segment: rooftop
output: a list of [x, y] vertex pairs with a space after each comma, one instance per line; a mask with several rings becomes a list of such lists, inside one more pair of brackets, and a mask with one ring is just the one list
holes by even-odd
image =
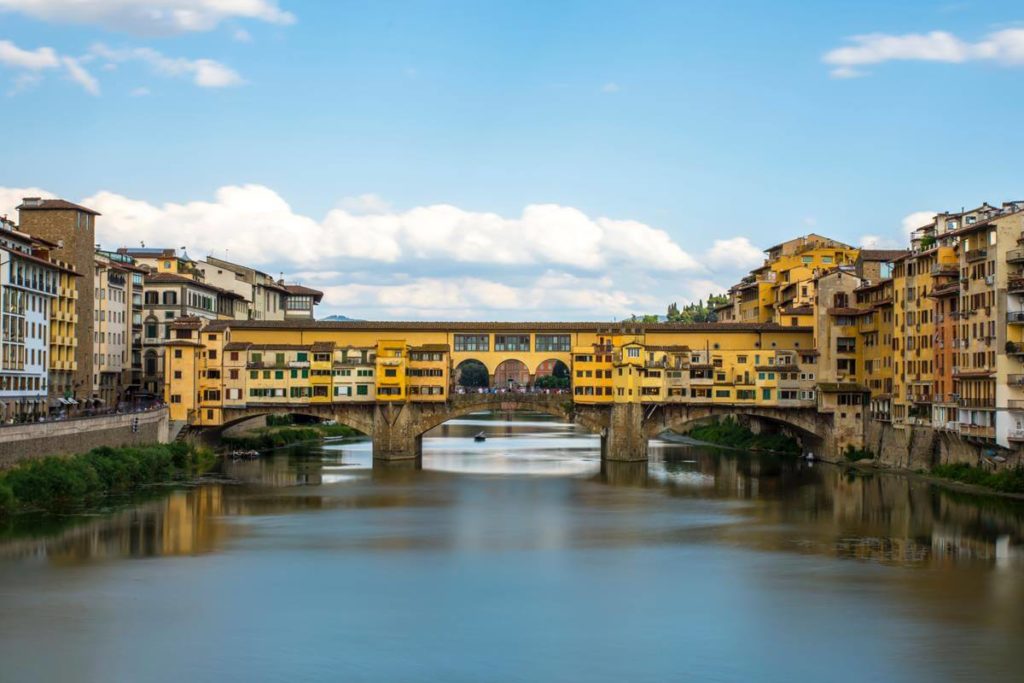
[[25, 197], [17, 208], [18, 211], [29, 210], [70, 210], [79, 211], [94, 215], [100, 215], [98, 211], [61, 199], [43, 199], [36, 197]]

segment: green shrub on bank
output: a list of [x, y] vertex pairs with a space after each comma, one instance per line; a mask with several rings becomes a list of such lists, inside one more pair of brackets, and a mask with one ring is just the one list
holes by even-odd
[[361, 433], [349, 426], [338, 424], [319, 424], [300, 428], [295, 426], [276, 429], [266, 429], [239, 436], [222, 438], [222, 442], [230, 448], [240, 449], [263, 450], [277, 448], [295, 443], [320, 440], [328, 436], [333, 437], [356, 436]]
[[968, 484], [980, 486], [1004, 493], [1024, 493], [1024, 468], [1020, 467], [993, 472], [964, 463], [938, 465], [931, 470], [932, 475]]
[[845, 460], [852, 462], [855, 462], [863, 460], [874, 460], [874, 453], [868, 449], [858, 449], [852, 446], [853, 445], [849, 443], [844, 453]]
[[268, 427], [281, 426], [291, 426], [294, 422], [294, 415], [289, 414], [276, 415], [272, 414], [266, 416], [266, 424]]
[[799, 455], [800, 448], [796, 440], [779, 433], [761, 434], [755, 434], [732, 418], [727, 418], [696, 426], [688, 432], [689, 436], [697, 440], [718, 445], [743, 449], [769, 451]]
[[76, 505], [107, 494], [128, 492], [146, 485], [185, 477], [205, 470], [214, 462], [214, 456], [209, 452], [184, 443], [174, 443], [122, 448], [100, 447], [83, 454], [69, 457], [54, 456], [25, 462], [0, 475], [0, 511], [10, 511], [20, 507], [50, 509], [58, 509]]

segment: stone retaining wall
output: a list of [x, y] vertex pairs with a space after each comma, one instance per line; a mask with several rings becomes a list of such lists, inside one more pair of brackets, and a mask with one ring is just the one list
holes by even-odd
[[[168, 442], [169, 431], [168, 410], [164, 409], [137, 413], [93, 417], [54, 422], [7, 426], [0, 427], [0, 469], [6, 469], [26, 460], [45, 457], [51, 455], [70, 455], [83, 453], [99, 446], [125, 446]], [[137, 430], [132, 429], [137, 420]]]
[[998, 464], [982, 457], [985, 451], [994, 450], [1007, 460], [998, 467], [1014, 467], [1024, 465], [1024, 456], [1019, 450], [1010, 452], [985, 446], [966, 440], [954, 433], [937, 431], [925, 426], [916, 426], [903, 429], [895, 429], [889, 424], [868, 419], [865, 430], [865, 447], [875, 454], [875, 462], [884, 466], [912, 470], [930, 470], [937, 465], [963, 463], [992, 467]]

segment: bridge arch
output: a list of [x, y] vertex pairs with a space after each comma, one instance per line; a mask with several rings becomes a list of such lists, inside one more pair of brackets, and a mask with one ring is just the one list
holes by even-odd
[[508, 358], [499, 363], [494, 369], [493, 378], [493, 386], [500, 388], [512, 388], [525, 387], [531, 385], [531, 375], [529, 367], [521, 360], [517, 358]]
[[433, 411], [427, 404], [422, 407], [414, 428], [416, 435], [420, 436], [450, 420], [460, 418], [472, 413], [487, 411], [511, 411], [518, 410], [543, 413], [577, 425], [592, 433], [601, 434], [607, 425], [602, 418], [602, 414], [576, 410], [569, 395], [565, 394], [523, 394], [509, 393], [499, 394], [485, 393], [459, 396], [447, 405], [443, 404]]
[[223, 434], [228, 430], [253, 419], [275, 415], [286, 415], [299, 416], [319, 421], [332, 420], [356, 430], [368, 436], [373, 434], [374, 427], [372, 406], [358, 405], [348, 406], [336, 404], [325, 404], [321, 406], [309, 405], [291, 407], [287, 406], [269, 406], [254, 408], [224, 409], [224, 422], [213, 431], [217, 434]]
[[830, 416], [820, 414], [812, 408], [758, 408], [754, 406], [716, 405], [699, 405], [662, 406], [644, 422], [644, 430], [647, 438], [653, 438], [666, 431], [684, 432], [689, 425], [732, 416], [742, 420], [771, 425], [795, 437], [803, 450], [821, 454], [828, 445], [831, 434]]
[[458, 363], [454, 368], [452, 381], [455, 386], [461, 386], [468, 389], [479, 388], [485, 388], [490, 386], [493, 374], [486, 364], [481, 360], [474, 358], [466, 358]]

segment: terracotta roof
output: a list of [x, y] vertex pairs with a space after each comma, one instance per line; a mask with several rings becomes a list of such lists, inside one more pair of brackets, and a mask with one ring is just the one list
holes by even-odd
[[80, 211], [94, 215], [102, 215], [96, 211], [80, 205], [61, 199], [52, 199], [24, 198], [22, 204], [15, 208], [20, 211], [25, 210], [71, 210]]
[[681, 353], [690, 351], [690, 347], [685, 345], [651, 345], [645, 347], [649, 351], [657, 351]]
[[859, 258], [863, 261], [888, 262], [899, 258], [907, 253], [907, 249], [893, 249], [889, 250], [883, 249], [863, 249], [860, 253]]
[[817, 388], [824, 393], [858, 392], [869, 393], [870, 390], [866, 387], [857, 383], [831, 382], [826, 382], [817, 384]]
[[13, 256], [37, 263], [47, 266], [51, 268], [73, 274], [77, 276], [80, 275], [77, 271], [72, 268], [62, 266], [55, 262], [35, 255], [19, 251], [13, 250], [8, 252]]
[[233, 298], [244, 299], [243, 296], [232, 291], [223, 289], [189, 277], [172, 273], [151, 273], [146, 276], [145, 281], [154, 284], [172, 284], [176, 283], [187, 284], [202, 288]]
[[[211, 321], [210, 326], [215, 328], [312, 330], [324, 331], [341, 330], [355, 331], [390, 330], [433, 330], [445, 332], [459, 332], [466, 331], [483, 332], [509, 330], [534, 331], [605, 332], [611, 334], [621, 330], [624, 325], [605, 322], [548, 322], [527, 321], [521, 322], [499, 321], [322, 321], [300, 319], [280, 321], [254, 320], [237, 321], [231, 320]], [[630, 323], [627, 327], [648, 333], [663, 332], [697, 332], [701, 331], [720, 332], [783, 332], [788, 333], [811, 332], [812, 328], [807, 326], [787, 327], [772, 323], [718, 322], [702, 323]]]
[[194, 328], [201, 327], [204, 320], [196, 316], [181, 316], [170, 323], [172, 328], [185, 328], [192, 327]]
[[313, 296], [318, 303], [321, 300], [324, 292], [300, 285], [296, 284], [294, 285], [286, 284], [282, 287], [290, 294], [295, 295], [300, 295]]
[[869, 314], [873, 312], [872, 309], [848, 307], [840, 307], [836, 308], [829, 308], [827, 311], [829, 315], [848, 316], [856, 316]]
[[318, 342], [314, 342], [311, 347], [311, 350], [315, 352], [333, 352], [335, 345], [333, 342], [327, 341], [320, 341]]
[[413, 351], [443, 352], [451, 351], [448, 344], [424, 344], [422, 345], [409, 347]]
[[224, 351], [236, 351], [245, 350], [252, 346], [252, 342], [231, 342], [224, 345]]
[[797, 307], [793, 307], [780, 310], [780, 314], [792, 316], [793, 315], [813, 315], [814, 311], [813, 306], [801, 306]]

